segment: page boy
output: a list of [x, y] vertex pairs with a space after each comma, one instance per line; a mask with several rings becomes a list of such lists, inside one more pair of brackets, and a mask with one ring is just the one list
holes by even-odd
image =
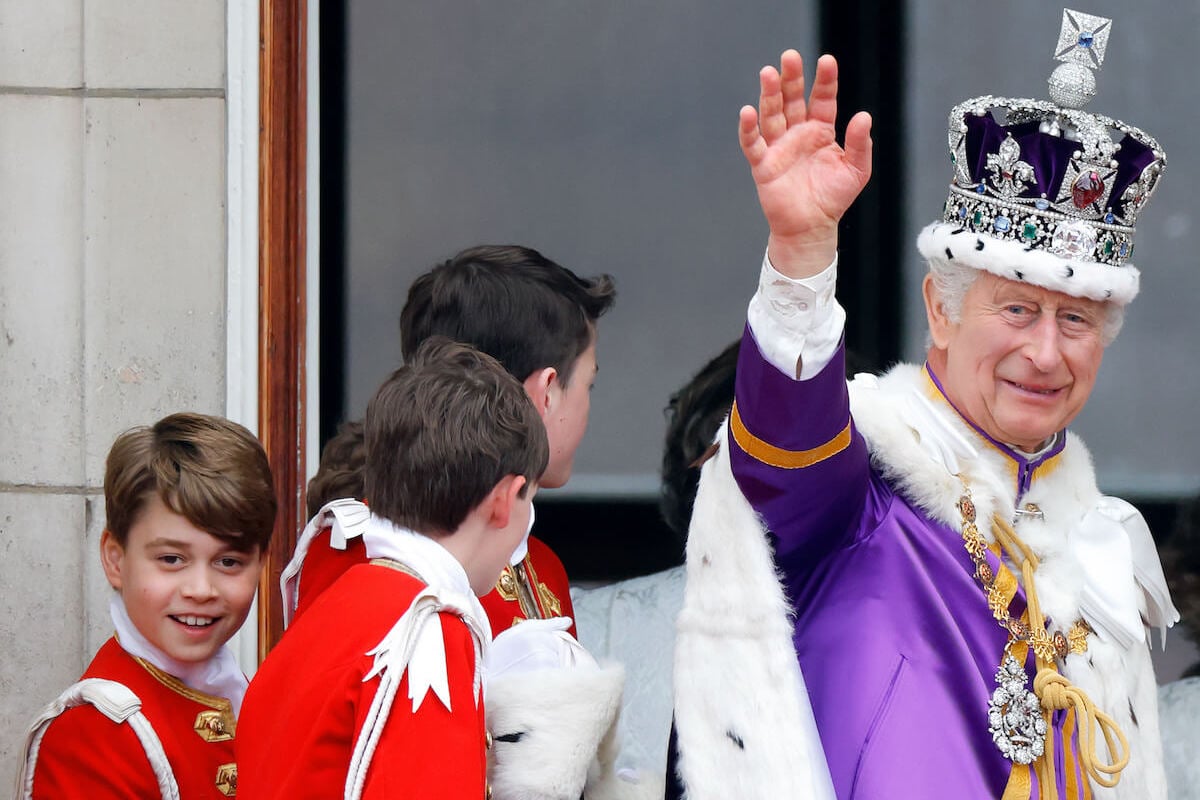
[[27, 738], [19, 798], [216, 798], [233, 796], [237, 782], [233, 745], [235, 721], [248, 682], [225, 644], [245, 620], [258, 584], [261, 558], [272, 531], [277, 508], [269, 465], [261, 444], [243, 427], [218, 417], [182, 412], [120, 435], [108, 453], [105, 476], [106, 526], [99, 543], [103, 570], [114, 591], [109, 603], [116, 634], [103, 645], [82, 677], [36, 719]]
[[[586, 787], [588, 797], [615, 793], [615, 730], [623, 683], [623, 669], [611, 664], [600, 669], [576, 640], [567, 573], [553, 550], [533, 535], [518, 547], [491, 591], [480, 598], [496, 640], [489, 672], [489, 729], [497, 743], [491, 752], [491, 781], [497, 800], [531, 796], [577, 800]], [[611, 277], [582, 278], [533, 249], [514, 245], [484, 245], [464, 250], [419, 277], [410, 288], [400, 319], [402, 351], [407, 359], [431, 336], [443, 335], [471, 345], [497, 359], [523, 385], [545, 425], [551, 456], [540, 486], [560, 487], [570, 478], [574, 456], [588, 423], [589, 395], [596, 373], [597, 320], [612, 306], [615, 294]], [[370, 513], [356, 498], [370, 497], [363, 488], [364, 454], [361, 423], [347, 421], [324, 448], [318, 473], [309, 484], [309, 522], [281, 579], [285, 625], [302, 615], [341, 573], [366, 559], [361, 533]], [[554, 669], [587, 665], [588, 669]]]
[[[547, 428], [551, 459], [540, 485], [553, 488], [564, 485], [570, 476], [576, 451], [588, 424], [590, 390], [597, 372], [596, 345], [598, 319], [612, 307], [616, 295], [610, 275], [582, 278], [534, 249], [513, 245], [483, 245], [463, 250], [413, 281], [400, 320], [402, 353], [407, 359], [431, 336], [440, 335], [469, 344], [498, 360], [525, 388]], [[327, 445], [317, 474], [309, 486], [309, 515], [313, 520], [298, 540], [296, 554], [283, 574], [284, 622], [303, 612], [341, 572], [364, 559], [360, 542], [353, 536], [361, 511], [346, 505], [321, 512], [328, 501], [345, 497], [363, 499], [361, 426], [347, 422]], [[530, 536], [501, 574], [495, 588], [481, 599], [496, 635], [522, 620], [573, 616], [567, 574], [555, 553], [537, 537]]]
[[486, 792], [486, 745], [481, 666], [490, 637], [487, 618], [475, 595], [487, 593], [528, 529], [534, 489], [549, 459], [543, 423], [520, 384], [490, 357], [462, 344], [434, 337], [382, 385], [366, 409], [366, 493], [372, 503], [362, 539], [369, 562], [350, 567], [298, 618], [259, 670], [249, 690], [239, 732], [240, 796], [244, 799], [300, 796], [482, 798]]

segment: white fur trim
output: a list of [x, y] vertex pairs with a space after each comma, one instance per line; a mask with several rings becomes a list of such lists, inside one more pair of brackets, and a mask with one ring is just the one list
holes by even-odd
[[608, 665], [597, 668], [585, 666], [511, 673], [488, 679], [486, 706], [488, 728], [493, 737], [489, 760], [489, 777], [495, 800], [578, 800], [589, 781], [589, 769], [595, 773], [591, 780], [601, 783], [612, 770], [612, 759], [606, 759], [607, 773], [595, 764], [605, 742], [609, 742], [603, 753], [615, 756], [615, 732], [624, 680], [624, 668], [618, 665]]
[[725, 443], [727, 421], [715, 438], [723, 445], [703, 467], [687, 542], [687, 579], [682, 610], [677, 620], [674, 683], [680, 773], [688, 800], [728, 800], [732, 798], [798, 798], [830, 800], [835, 796], [792, 640], [793, 632], [790, 611], [772, 559], [772, 551], [756, 515], [735, 484]]
[[1101, 263], [1067, 259], [1042, 249], [1028, 249], [1019, 242], [999, 239], [966, 230], [952, 223], [936, 222], [927, 226], [918, 236], [917, 247], [924, 257], [949, 259], [1011, 280], [1022, 281], [1073, 296], [1113, 302], [1122, 306], [1127, 304], [1138, 294], [1140, 272], [1131, 262], [1119, 267]]

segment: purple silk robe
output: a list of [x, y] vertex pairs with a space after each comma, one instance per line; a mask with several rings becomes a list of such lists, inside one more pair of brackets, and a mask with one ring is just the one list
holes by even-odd
[[[851, 421], [842, 347], [821, 373], [806, 381], [793, 380], [765, 360], [747, 326], [737, 369], [736, 407], [747, 432], [769, 446], [795, 452], [822, 448], [849, 428], [849, 443], [837, 453], [802, 469], [771, 466], [745, 452], [730, 434], [728, 441], [734, 477], [770, 533], [787, 594], [795, 610], [794, 642], [838, 798], [946, 798], [963, 799], [1000, 798], [1013, 765], [1000, 754], [989, 733], [986, 711], [1008, 635], [992, 617], [958, 529], [932, 519], [896, 491], [870, 463], [867, 445]], [[1062, 447], [1063, 436], [1056, 449], [1032, 463], [994, 441], [985, 443], [1011, 457], [1020, 492], [1038, 479], [1040, 467]], [[1054, 720], [1060, 798], [1069, 798], [1063, 774], [1062, 712]], [[1009, 612], [1018, 617], [1024, 609], [1024, 595], [1019, 590]]]

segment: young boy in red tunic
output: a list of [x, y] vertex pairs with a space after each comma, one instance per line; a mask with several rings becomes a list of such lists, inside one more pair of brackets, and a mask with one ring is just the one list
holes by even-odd
[[[624, 675], [617, 664], [599, 668], [576, 640], [567, 574], [556, 554], [536, 536], [528, 536], [515, 550], [492, 590], [480, 598], [496, 640], [489, 672], [489, 729], [497, 742], [491, 753], [490, 774], [496, 800], [534, 796], [577, 800], [583, 792], [601, 797], [614, 780], [615, 732]], [[596, 346], [598, 319], [611, 307], [615, 295], [611, 277], [582, 278], [534, 250], [517, 246], [480, 246], [463, 251], [418, 278], [411, 287], [400, 320], [402, 350], [406, 359], [430, 336], [443, 335], [471, 345], [497, 359], [523, 385], [545, 425], [551, 455], [541, 486], [560, 487], [570, 478], [574, 456], [589, 420], [589, 392], [597, 373]], [[310, 521], [298, 539], [294, 555], [281, 577], [285, 627], [301, 617], [342, 573], [367, 559], [361, 535], [370, 513], [358, 499], [373, 500], [363, 486], [365, 462], [361, 422], [346, 422], [325, 447], [318, 472], [307, 488]]]
[[487, 618], [476, 596], [488, 592], [527, 531], [536, 484], [548, 462], [548, 447], [541, 419], [521, 386], [499, 363], [469, 347], [436, 337], [385, 382], [368, 405], [365, 423], [366, 458], [365, 491], [372, 504], [361, 537], [368, 562], [349, 567], [293, 624], [259, 670], [247, 694], [237, 741], [242, 800], [275, 797], [418, 798], [483, 798], [486, 793], [486, 740], [481, 668], [490, 639]]
[[277, 507], [267, 458], [259, 442], [244, 427], [220, 418], [196, 414], [174, 414], [149, 427], [133, 429], [118, 437], [108, 456], [105, 476], [106, 526], [100, 541], [101, 563], [114, 592], [109, 603], [116, 634], [103, 645], [80, 680], [46, 708], [31, 727], [18, 797], [39, 799], [218, 798], [233, 796], [238, 783], [233, 748], [235, 722], [248, 682], [225, 644], [245, 620], [258, 584], [261, 557], [272, 530]]
[[[466, 249], [419, 277], [411, 286], [400, 320], [402, 353], [407, 360], [429, 336], [444, 336], [469, 344], [498, 360], [522, 383], [546, 426], [551, 458], [540, 485], [552, 488], [563, 486], [571, 475], [574, 456], [587, 426], [590, 408], [589, 394], [597, 372], [596, 345], [598, 320], [614, 303], [615, 293], [610, 275], [584, 279], [535, 250], [518, 246], [483, 246]], [[353, 535], [357, 511], [352, 507], [320, 513], [327, 502], [341, 498], [363, 499], [361, 424], [349, 421], [326, 446], [318, 473], [309, 485], [308, 512], [312, 522], [299, 538], [296, 554], [283, 575], [285, 625], [304, 611], [326, 587], [351, 565], [364, 561], [361, 543]], [[481, 599], [496, 636], [523, 620], [573, 616], [567, 574], [556, 554], [536, 536], [529, 536], [503, 570], [493, 590]]]

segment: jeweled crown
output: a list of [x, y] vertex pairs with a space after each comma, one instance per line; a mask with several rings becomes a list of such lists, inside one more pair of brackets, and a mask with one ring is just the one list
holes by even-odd
[[954, 172], [943, 220], [965, 230], [1021, 245], [1025, 251], [1044, 251], [1065, 259], [1122, 267], [1133, 251], [1136, 218], [1156, 187], [1166, 164], [1165, 153], [1154, 138], [1128, 123], [1082, 110], [1095, 93], [1094, 69], [1102, 65], [1112, 20], [1065, 9], [1055, 58], [1062, 62], [1049, 78], [1050, 101], [983, 96], [955, 105], [949, 116], [949, 145]]

